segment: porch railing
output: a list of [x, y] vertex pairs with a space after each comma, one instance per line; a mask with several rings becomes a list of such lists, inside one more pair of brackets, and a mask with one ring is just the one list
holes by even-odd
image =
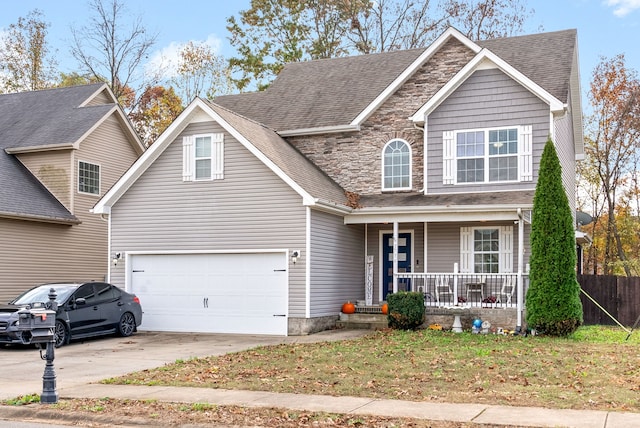
[[[518, 300], [518, 275], [514, 273], [486, 274], [450, 273], [398, 273], [398, 291], [409, 291], [420, 292], [424, 294], [425, 306], [441, 307], [458, 305], [463, 306], [493, 308], [515, 308]], [[528, 275], [523, 273], [522, 277], [523, 285], [523, 302], [528, 286]]]

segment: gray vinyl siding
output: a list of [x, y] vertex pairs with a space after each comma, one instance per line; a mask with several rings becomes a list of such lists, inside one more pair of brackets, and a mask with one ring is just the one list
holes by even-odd
[[71, 193], [73, 189], [72, 182], [73, 175], [72, 154], [72, 150], [59, 150], [61, 151], [26, 153], [18, 155], [20, 162], [28, 168], [31, 173], [39, 179], [42, 183], [68, 210], [72, 210], [72, 200]]
[[[550, 115], [548, 105], [502, 72], [496, 69], [476, 71], [438, 107], [428, 116], [426, 149], [427, 163], [426, 169], [427, 185], [427, 192], [431, 194], [446, 193], [463, 193], [473, 191], [497, 191], [534, 189], [537, 178], [537, 167], [544, 145], [550, 133]], [[520, 183], [490, 183], [443, 185], [443, 151], [442, 133], [446, 131], [512, 126], [533, 125], [533, 181]]]
[[[89, 212], [100, 196], [73, 194], [73, 212], [82, 223], [74, 225], [63, 225], [30, 221], [0, 219], [0, 256], [3, 261], [0, 265], [0, 301], [5, 301], [34, 286], [45, 282], [106, 280], [108, 268], [108, 222]], [[65, 186], [75, 194], [77, 190], [75, 159], [80, 158], [101, 165], [101, 190], [103, 195], [135, 160], [137, 156], [114, 117], [108, 119], [81, 143], [79, 149], [73, 153], [69, 151], [48, 153], [44, 152], [29, 158], [29, 166], [40, 172], [62, 170], [67, 166], [65, 173], [72, 171]]]
[[[429, 223], [427, 226], [427, 272], [453, 272], [455, 262], [460, 266], [460, 229], [462, 226], [467, 227], [498, 227], [506, 225], [513, 226], [513, 267], [514, 273], [518, 268], [518, 225], [506, 223], [497, 223], [480, 222], [476, 223]], [[523, 245], [525, 249], [523, 264], [529, 263], [529, 242], [530, 226], [525, 224], [524, 237]]]
[[[176, 138], [112, 208], [111, 220], [112, 234], [112, 253], [133, 251], [146, 252], [281, 250], [305, 250], [306, 208], [302, 206], [302, 198], [229, 134], [224, 135], [224, 180], [183, 182], [182, 177], [182, 137], [189, 135], [224, 132], [216, 122], [198, 122], [190, 125]], [[295, 265], [289, 264], [289, 316], [304, 317], [306, 313], [306, 294], [305, 279], [306, 259], [303, 255]], [[111, 282], [125, 287], [125, 262], [111, 269]]]
[[576, 206], [575, 196], [576, 188], [576, 172], [575, 149], [573, 141], [573, 128], [571, 116], [568, 114], [554, 120], [555, 134], [555, 146], [562, 170], [562, 182], [568, 197], [571, 212], [575, 214]]
[[336, 315], [340, 312], [341, 306], [346, 301], [364, 299], [365, 286], [364, 225], [345, 225], [342, 217], [311, 209], [311, 282], [311, 317]]

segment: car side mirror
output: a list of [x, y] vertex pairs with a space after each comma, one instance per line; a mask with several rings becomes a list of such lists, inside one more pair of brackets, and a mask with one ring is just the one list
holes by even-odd
[[86, 299], [84, 298], [77, 298], [76, 300], [75, 298], [74, 304], [77, 305], [81, 306], [86, 304]]

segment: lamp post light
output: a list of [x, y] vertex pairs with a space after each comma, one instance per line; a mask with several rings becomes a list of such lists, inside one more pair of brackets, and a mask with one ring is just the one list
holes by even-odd
[[[44, 357], [42, 354], [42, 349], [40, 353], [41, 358], [46, 361], [43, 377], [43, 391], [40, 400], [41, 403], [46, 404], [54, 404], [58, 402], [58, 394], [56, 388], [56, 376], [53, 362], [55, 357], [55, 323], [54, 325], [50, 340], [46, 344], [46, 353]], [[58, 305], [55, 299], [57, 298], [57, 294], [54, 288], [51, 288], [48, 296], [50, 301], [46, 303], [46, 308], [54, 312], [54, 318]]]

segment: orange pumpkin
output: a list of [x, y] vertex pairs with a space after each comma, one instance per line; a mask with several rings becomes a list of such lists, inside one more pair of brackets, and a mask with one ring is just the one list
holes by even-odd
[[383, 304], [381, 308], [382, 314], [388, 314], [388, 304], [386, 303], [384, 304]]
[[355, 305], [349, 301], [342, 305], [342, 313], [348, 314], [352, 314], [355, 313]]

